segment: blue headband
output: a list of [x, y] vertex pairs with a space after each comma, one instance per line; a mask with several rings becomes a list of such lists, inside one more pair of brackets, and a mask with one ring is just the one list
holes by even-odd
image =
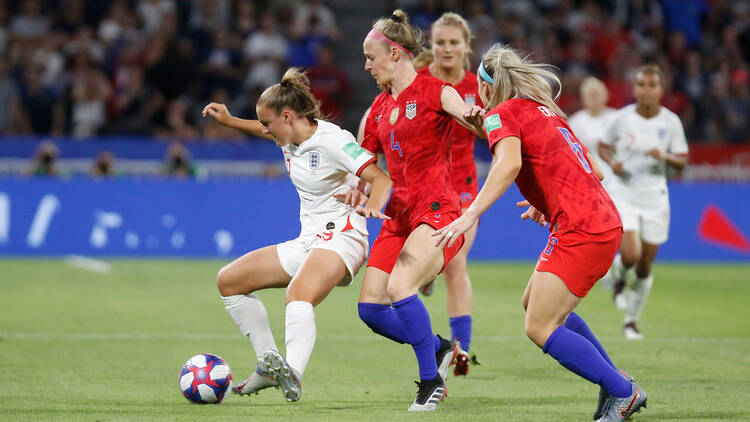
[[482, 79], [491, 84], [494, 84], [494, 80], [487, 72], [484, 67], [482, 62], [480, 62], [480, 64], [478, 68], [478, 72]]

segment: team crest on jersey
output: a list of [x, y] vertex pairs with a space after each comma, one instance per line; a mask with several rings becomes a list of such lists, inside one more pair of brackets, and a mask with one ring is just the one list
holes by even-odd
[[321, 156], [320, 158], [320, 153], [316, 151], [314, 151], [310, 153], [309, 158], [309, 164], [310, 170], [314, 171], [318, 169], [320, 166]]
[[414, 118], [416, 116], [417, 112], [417, 107], [416, 100], [412, 100], [414, 101], [407, 101], [405, 107], [405, 116], [410, 120]]
[[464, 96], [464, 100], [466, 104], [472, 106], [476, 105], [476, 98], [475, 94], [465, 94]]
[[666, 137], [667, 133], [667, 129], [665, 128], [657, 128], [657, 135], [660, 140], [664, 140]]
[[399, 109], [400, 108], [396, 107], [392, 109], [389, 120], [390, 124], [393, 125], [395, 124], [398, 118], [399, 113]]

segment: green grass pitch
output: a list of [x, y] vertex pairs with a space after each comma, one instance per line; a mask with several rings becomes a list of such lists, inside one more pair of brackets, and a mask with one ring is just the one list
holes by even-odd
[[[524, 337], [521, 294], [534, 265], [530, 263], [473, 263], [470, 268], [475, 293], [473, 351], [482, 365], [472, 368], [468, 377], [448, 379], [448, 396], [433, 414], [406, 414], [416, 392], [417, 366], [410, 346], [392, 343], [370, 332], [358, 318], [356, 304], [361, 274], [350, 288], [337, 288], [316, 310], [319, 337], [303, 381], [302, 401], [287, 404], [278, 390], [270, 389], [250, 397], [228, 396], [220, 405], [191, 405], [181, 395], [176, 381], [180, 367], [190, 356], [203, 352], [217, 353], [229, 362], [236, 380], [244, 379], [254, 368], [254, 357], [248, 340], [242, 337], [224, 310], [213, 281], [221, 260], [113, 260], [111, 274], [97, 274], [67, 265], [63, 260], [18, 260], [0, 259], [0, 420], [18, 421], [63, 420], [106, 421], [129, 420], [246, 420], [385, 421], [396, 420], [590, 421], [599, 387], [573, 376]], [[750, 265], [678, 265], [656, 262], [655, 286], [640, 326], [647, 340], [627, 343], [620, 335], [621, 313], [612, 306], [608, 293], [596, 286], [578, 309], [608, 350], [615, 363], [631, 372], [649, 394], [649, 408], [632, 419], [636, 421], [707, 421], [750, 420]], [[283, 351], [283, 291], [260, 292], [267, 307], [277, 342]], [[430, 310], [435, 331], [450, 335], [444, 304], [445, 286], [440, 282], [433, 297], [423, 299]]]

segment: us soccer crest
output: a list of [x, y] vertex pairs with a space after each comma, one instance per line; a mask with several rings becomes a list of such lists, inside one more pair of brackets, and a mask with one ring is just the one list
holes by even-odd
[[658, 136], [660, 140], [664, 140], [666, 137], [667, 133], [667, 129], [662, 127], [661, 127], [657, 129], [657, 136]]
[[464, 99], [465, 103], [468, 105], [472, 106], [476, 105], [476, 96], [473, 94], [465, 94]]
[[392, 126], [393, 125], [396, 123], [399, 113], [399, 108], [397, 107], [395, 108], [393, 108], [390, 115], [389, 122]]
[[309, 160], [309, 166], [310, 170], [314, 171], [318, 169], [320, 165], [320, 153], [316, 151], [314, 151], [310, 153]]
[[417, 107], [416, 100], [411, 100], [413, 101], [407, 101], [405, 107], [405, 116], [410, 120], [414, 118], [416, 116], [417, 112]]

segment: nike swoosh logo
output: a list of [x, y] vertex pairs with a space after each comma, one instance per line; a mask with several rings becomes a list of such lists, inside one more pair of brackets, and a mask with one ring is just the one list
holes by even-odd
[[548, 261], [548, 259], [543, 257], [540, 257], [540, 259], [544, 261]]
[[617, 406], [621, 417], [625, 418], [629, 416], [633, 406], [635, 402], [639, 396], [640, 390], [640, 386], [637, 391], [635, 393], [633, 397], [626, 408], [624, 410], [621, 406]]

